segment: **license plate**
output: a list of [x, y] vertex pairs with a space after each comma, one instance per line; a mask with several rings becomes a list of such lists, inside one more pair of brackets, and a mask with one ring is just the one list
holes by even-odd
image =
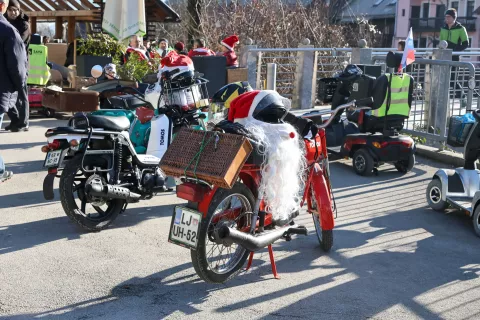
[[202, 217], [201, 213], [185, 207], [176, 206], [173, 213], [171, 226], [169, 236], [169, 242], [185, 247], [193, 249], [196, 249], [198, 240], [198, 231], [200, 227]]
[[52, 151], [48, 152], [46, 158], [45, 157], [44, 167], [53, 167], [58, 166], [62, 153], [63, 150], [54, 150], [56, 151]]

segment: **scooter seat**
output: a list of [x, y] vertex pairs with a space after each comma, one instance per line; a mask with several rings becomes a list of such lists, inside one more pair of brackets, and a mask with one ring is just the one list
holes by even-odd
[[[100, 128], [104, 129], [108, 131], [121, 131], [128, 130], [130, 126], [130, 120], [125, 116], [106, 116], [92, 115], [87, 115], [88, 123], [91, 127], [96, 128]], [[74, 122], [74, 127], [81, 129], [87, 128], [87, 123], [84, 117], [75, 117]]]

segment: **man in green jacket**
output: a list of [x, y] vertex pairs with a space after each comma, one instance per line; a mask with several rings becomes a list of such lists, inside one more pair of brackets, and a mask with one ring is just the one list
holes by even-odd
[[[461, 24], [456, 21], [457, 15], [457, 11], [453, 8], [449, 8], [445, 13], [445, 25], [441, 28], [440, 35], [440, 41], [445, 40], [448, 44], [448, 49], [452, 49], [454, 51], [464, 51], [469, 46], [469, 42], [467, 32], [465, 28]], [[453, 61], [459, 61], [459, 56], [455, 54], [452, 58]]]

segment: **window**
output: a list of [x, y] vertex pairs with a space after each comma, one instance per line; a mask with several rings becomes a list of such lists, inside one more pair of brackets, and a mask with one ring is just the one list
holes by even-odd
[[423, 11], [422, 14], [422, 18], [428, 18], [429, 16], [429, 3], [423, 3], [422, 7]]
[[458, 13], [458, 9], [459, 3], [458, 1], [452, 1], [450, 7], [456, 9]]
[[475, 7], [475, 1], [467, 1], [467, 4], [466, 17], [472, 17], [473, 15], [474, 9], [475, 11], [474, 5]]
[[405, 14], [405, 9], [402, 9], [402, 15], [404, 18]]
[[427, 46], [427, 38], [422, 38], [424, 37], [420, 38], [419, 47], [420, 48], [426, 48]]
[[418, 6], [412, 6], [411, 9], [411, 18], [415, 19], [420, 18], [420, 8], [422, 7]]

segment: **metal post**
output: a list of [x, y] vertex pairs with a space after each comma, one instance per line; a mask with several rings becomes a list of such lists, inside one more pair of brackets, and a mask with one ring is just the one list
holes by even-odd
[[269, 90], [276, 90], [276, 83], [277, 67], [276, 63], [268, 63], [267, 66], [267, 80], [266, 89]]
[[[446, 131], [447, 117], [449, 113], [448, 104], [449, 98], [450, 76], [450, 66], [436, 65], [426, 67], [425, 92], [426, 100], [427, 124], [428, 132], [445, 137]], [[452, 50], [446, 49], [434, 49], [433, 52], [432, 60], [452, 60]]]
[[[316, 84], [317, 62], [315, 51], [297, 51], [297, 62], [294, 87], [292, 99], [292, 108], [308, 109], [314, 107], [315, 101]], [[304, 39], [303, 44], [299, 45], [299, 48], [314, 48], [314, 45], [309, 45], [310, 41], [308, 39]]]
[[244, 56], [246, 56], [246, 64], [248, 75], [247, 79], [248, 79], [249, 84], [254, 88], [256, 88], [257, 78], [257, 60], [258, 52], [251, 51], [251, 49], [255, 49], [258, 47], [254, 45], [249, 45], [251, 46], [245, 46], [247, 47]]

